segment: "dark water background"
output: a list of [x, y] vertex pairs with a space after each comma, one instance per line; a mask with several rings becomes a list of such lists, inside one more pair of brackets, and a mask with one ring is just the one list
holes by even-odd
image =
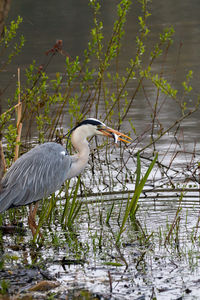
[[[26, 41], [24, 49], [20, 55], [9, 68], [6, 73], [1, 74], [1, 82], [4, 86], [11, 76], [17, 73], [17, 67], [20, 66], [23, 79], [23, 72], [35, 58], [38, 66], [48, 60], [44, 53], [51, 48], [59, 38], [63, 41], [63, 47], [69, 53], [71, 57], [83, 57], [83, 52], [87, 45], [89, 38], [90, 31], [93, 25], [92, 16], [92, 10], [88, 5], [88, 1], [67, 1], [63, 0], [55, 1], [51, 0], [41, 1], [19, 0], [12, 2], [9, 14], [8, 21], [14, 19], [19, 15], [23, 17], [24, 21], [20, 27], [20, 31], [25, 37]], [[199, 89], [200, 74], [199, 69], [200, 47], [200, 3], [198, 0], [186, 1], [174, 1], [170, 0], [166, 1], [153, 0], [149, 5], [149, 9], [152, 14], [148, 21], [151, 30], [150, 37], [147, 42], [147, 53], [150, 52], [151, 48], [157, 41], [158, 36], [163, 28], [173, 25], [175, 30], [174, 43], [170, 49], [168, 55], [167, 60], [164, 65], [164, 76], [172, 83], [173, 88], [179, 88], [186, 75], [189, 70], [193, 70], [194, 74], [192, 83], [193, 87], [193, 91], [190, 96], [189, 103], [195, 103]], [[124, 45], [120, 60], [121, 68], [128, 65], [128, 60], [135, 55], [135, 38], [138, 28], [138, 22], [137, 17], [141, 12], [139, 4], [134, 1], [128, 15], [128, 21], [126, 25], [126, 34], [123, 41]], [[144, 94], [140, 91], [129, 115], [133, 120], [138, 133], [142, 132], [149, 121], [149, 108], [144, 98]], [[104, 28], [105, 39], [108, 38], [112, 30], [112, 26], [116, 16], [116, 1], [100, 1], [102, 6], [102, 17]], [[193, 117], [185, 121], [183, 127], [188, 143], [198, 142], [200, 137], [199, 130], [199, 113], [196, 113]], [[174, 119], [180, 115], [180, 111], [172, 100], [168, 100], [160, 116], [165, 127]], [[50, 66], [50, 70], [53, 74], [64, 69], [63, 58], [57, 57], [55, 62]], [[155, 88], [146, 81], [145, 88], [148, 93], [148, 97], [154, 102], [156, 95]], [[161, 67], [161, 61], [158, 60], [154, 67], [155, 71], [159, 71]], [[7, 93], [12, 93], [12, 86]], [[15, 84], [15, 79], [12, 84], [14, 90]]]

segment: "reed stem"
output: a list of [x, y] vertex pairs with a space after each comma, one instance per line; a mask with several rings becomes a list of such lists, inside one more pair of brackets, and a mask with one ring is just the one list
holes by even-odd
[[22, 125], [21, 119], [22, 115], [22, 105], [20, 97], [20, 68], [18, 68], [18, 98], [17, 115], [17, 134], [16, 141], [15, 152], [14, 161], [16, 161], [18, 159], [19, 155], [19, 143], [21, 139]]

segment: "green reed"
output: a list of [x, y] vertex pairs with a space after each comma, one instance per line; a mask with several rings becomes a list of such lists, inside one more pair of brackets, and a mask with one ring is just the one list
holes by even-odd
[[69, 195], [69, 196], [66, 197], [66, 199], [63, 212], [61, 219], [61, 222], [65, 228], [67, 226], [70, 230], [72, 227], [73, 223], [75, 220], [81, 208], [82, 203], [77, 198], [77, 196], [80, 184], [80, 176], [79, 176], [76, 184], [74, 190], [73, 187]]
[[141, 164], [139, 154], [138, 152], [137, 159], [137, 164], [136, 175], [137, 175], [136, 179], [135, 190], [133, 195], [131, 199], [130, 198], [128, 199], [124, 215], [122, 219], [122, 223], [118, 234], [117, 237], [117, 242], [119, 242], [121, 236], [125, 228], [126, 223], [129, 216], [133, 219], [135, 216], [137, 209], [138, 201], [143, 189], [152, 170], [157, 160], [158, 156], [158, 154], [157, 153], [141, 180]]

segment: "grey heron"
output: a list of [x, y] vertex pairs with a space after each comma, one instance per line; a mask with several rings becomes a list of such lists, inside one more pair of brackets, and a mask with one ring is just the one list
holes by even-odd
[[[53, 142], [48, 142], [37, 146], [23, 155], [14, 162], [2, 179], [0, 193], [0, 213], [1, 213], [11, 208], [30, 204], [50, 195], [52, 193], [60, 189], [62, 185], [66, 180], [78, 175], [81, 173], [87, 164], [90, 152], [87, 139], [93, 136], [98, 135], [110, 137], [113, 137], [115, 141], [120, 140], [126, 142], [130, 142], [120, 137], [131, 139], [130, 137], [107, 126], [99, 120], [92, 118], [88, 118], [77, 125], [70, 131], [71, 141], [73, 146], [77, 153], [73, 155], [69, 155], [66, 149], [60, 144]], [[30, 214], [29, 222], [30, 228], [35, 226], [33, 219], [35, 218], [36, 210], [35, 208]], [[31, 233], [35, 232], [33, 229]]]

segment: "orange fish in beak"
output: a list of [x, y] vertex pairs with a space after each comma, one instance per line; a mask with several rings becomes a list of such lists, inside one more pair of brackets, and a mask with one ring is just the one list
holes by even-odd
[[[111, 128], [102, 126], [99, 130], [104, 135], [109, 137], [113, 137], [114, 139], [114, 143], [115, 141], [116, 145], [118, 140], [122, 141], [126, 143], [131, 143], [131, 141], [128, 141], [133, 139], [128, 136], [118, 131]], [[126, 140], [122, 138], [121, 137], [121, 136], [127, 138], [125, 139], [129, 139], [130, 140]]]

